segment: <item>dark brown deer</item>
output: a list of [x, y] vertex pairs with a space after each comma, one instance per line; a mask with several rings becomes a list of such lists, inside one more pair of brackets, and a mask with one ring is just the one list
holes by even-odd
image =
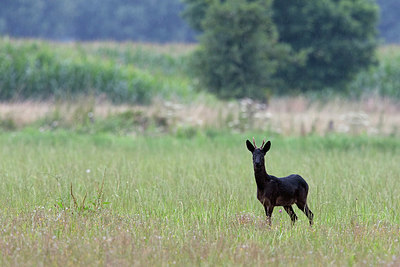
[[296, 204], [299, 209], [305, 213], [309, 220], [311, 226], [313, 223], [313, 214], [307, 205], [308, 185], [304, 179], [299, 175], [293, 174], [286, 177], [278, 178], [267, 173], [265, 167], [264, 158], [266, 154], [270, 149], [271, 145], [269, 140], [265, 145], [265, 139], [260, 148], [257, 148], [253, 137], [253, 145], [248, 139], [246, 142], [247, 148], [253, 155], [253, 162], [255, 178], [257, 186], [257, 197], [260, 202], [264, 206], [268, 224], [271, 225], [271, 216], [275, 206], [283, 206], [285, 210], [289, 215], [293, 225], [297, 219], [297, 217], [291, 205]]

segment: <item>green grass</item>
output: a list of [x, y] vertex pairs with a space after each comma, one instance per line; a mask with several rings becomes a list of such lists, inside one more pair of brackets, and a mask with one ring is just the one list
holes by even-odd
[[[0, 37], [0, 100], [20, 99], [68, 99], [83, 95], [104, 95], [113, 102], [148, 104], [154, 98], [161, 98], [165, 99], [176, 98], [184, 100], [193, 98], [195, 94], [190, 84], [189, 78], [185, 70], [188, 52], [174, 53], [172, 48], [167, 45], [163, 46], [142, 45], [130, 43], [123, 44], [111, 43], [55, 43], [36, 40], [16, 40]], [[176, 45], [176, 47], [186, 51], [191, 49], [190, 46]]]
[[[252, 170], [251, 157], [244, 144], [245, 139], [253, 135], [234, 135], [216, 134], [213, 138], [197, 135], [191, 139], [171, 137], [118, 137], [110, 135], [82, 135], [66, 132], [37, 133], [35, 130], [0, 134], [0, 260], [1, 265], [35, 266], [46, 265], [124, 265], [223, 265], [295, 266], [302, 265], [382, 265], [395, 261], [395, 265], [399, 264], [400, 204], [400, 174], [400, 140], [392, 138], [350, 137], [340, 136], [293, 138], [271, 137], [272, 147], [266, 158], [267, 170], [278, 177], [299, 172], [310, 185], [309, 205], [315, 216], [315, 225], [310, 229], [306, 216], [294, 208], [300, 220], [292, 229], [288, 215], [276, 208], [272, 218], [272, 228], [266, 226], [263, 209], [256, 199], [256, 187]], [[74, 206], [70, 191], [71, 183], [78, 207]], [[261, 140], [262, 135], [256, 135], [256, 140]]]

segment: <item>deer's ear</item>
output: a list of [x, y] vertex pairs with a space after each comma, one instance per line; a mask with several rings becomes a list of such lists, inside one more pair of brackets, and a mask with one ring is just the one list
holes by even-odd
[[270, 150], [271, 144], [271, 143], [269, 140], [264, 146], [262, 149], [263, 152], [266, 153]]
[[255, 148], [254, 147], [249, 140], [246, 140], [246, 145], [248, 149], [252, 154]]

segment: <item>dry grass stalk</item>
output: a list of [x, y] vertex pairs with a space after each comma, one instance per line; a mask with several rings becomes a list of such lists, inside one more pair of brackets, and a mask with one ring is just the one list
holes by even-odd
[[[16, 125], [21, 128], [57, 113], [68, 124], [74, 124], [78, 113], [87, 112], [91, 119], [102, 118], [128, 111], [139, 111], [149, 118], [153, 118], [171, 128], [178, 127], [182, 125], [199, 128], [230, 128], [234, 131], [244, 131], [254, 129], [270, 131], [285, 135], [298, 135], [317, 134], [321, 135], [334, 132], [353, 134], [367, 133], [373, 135], [398, 135], [397, 131], [400, 127], [400, 103], [393, 100], [380, 98], [374, 99], [370, 98], [357, 101], [351, 101], [335, 99], [326, 103], [308, 100], [303, 97], [293, 97], [289, 98], [273, 98], [267, 106], [248, 100], [237, 102], [217, 102], [209, 105], [206, 101], [199, 101], [189, 104], [184, 104], [158, 100], [149, 106], [114, 105], [102, 99], [82, 99], [76, 102], [37, 102], [31, 101], [7, 103], [0, 103], [0, 119], [12, 119]], [[58, 126], [58, 120], [54, 124]]]

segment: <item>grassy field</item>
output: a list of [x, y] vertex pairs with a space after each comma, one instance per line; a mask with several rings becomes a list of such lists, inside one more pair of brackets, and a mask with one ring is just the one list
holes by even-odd
[[[267, 170], [277, 177], [299, 172], [310, 185], [309, 205], [315, 216], [315, 225], [310, 229], [305, 215], [295, 208], [300, 221], [292, 228], [288, 215], [276, 207], [272, 219], [272, 229], [266, 225], [262, 206], [258, 204], [250, 154], [245, 147], [245, 140], [254, 134], [216, 135], [212, 138], [200, 135], [188, 140], [169, 136], [157, 137], [118, 137], [111, 135], [82, 135], [61, 131], [39, 133], [39, 131], [27, 129], [19, 132], [0, 133], [0, 265], [29, 266], [55, 265], [120, 266], [144, 265], [149, 266], [181, 265], [233, 265], [274, 266], [379, 265], [400, 264], [400, 217], [398, 211], [400, 207], [400, 163], [400, 140], [388, 137], [348, 137], [339, 135], [298, 137], [282, 137], [271, 135], [272, 147], [266, 158]], [[261, 140], [265, 135], [256, 134], [256, 139]]]
[[[160, 45], [125, 43], [54, 43], [36, 40], [16, 40], [0, 38], [0, 100], [0, 121], [0, 266], [76, 266], [189, 265], [234, 266], [363, 265], [400, 265], [400, 217], [397, 212], [400, 207], [400, 158], [398, 85], [400, 49], [396, 46], [381, 47], [378, 52], [379, 65], [359, 74], [349, 89], [348, 96], [355, 97], [355, 101], [329, 95], [311, 100], [306, 96], [271, 98], [268, 104], [245, 100], [224, 102], [196, 90], [196, 81], [191, 79], [187, 68], [190, 53], [196, 48], [192, 45]], [[315, 225], [310, 229], [305, 215], [295, 208], [300, 221], [292, 228], [288, 214], [276, 208], [273, 215], [271, 228], [266, 225], [263, 207], [258, 203], [250, 154], [245, 147], [245, 139], [253, 137], [252, 130], [258, 141], [270, 135], [272, 148], [267, 157], [267, 169], [272, 175], [283, 176], [299, 172], [310, 185], [309, 205], [315, 216]]]

